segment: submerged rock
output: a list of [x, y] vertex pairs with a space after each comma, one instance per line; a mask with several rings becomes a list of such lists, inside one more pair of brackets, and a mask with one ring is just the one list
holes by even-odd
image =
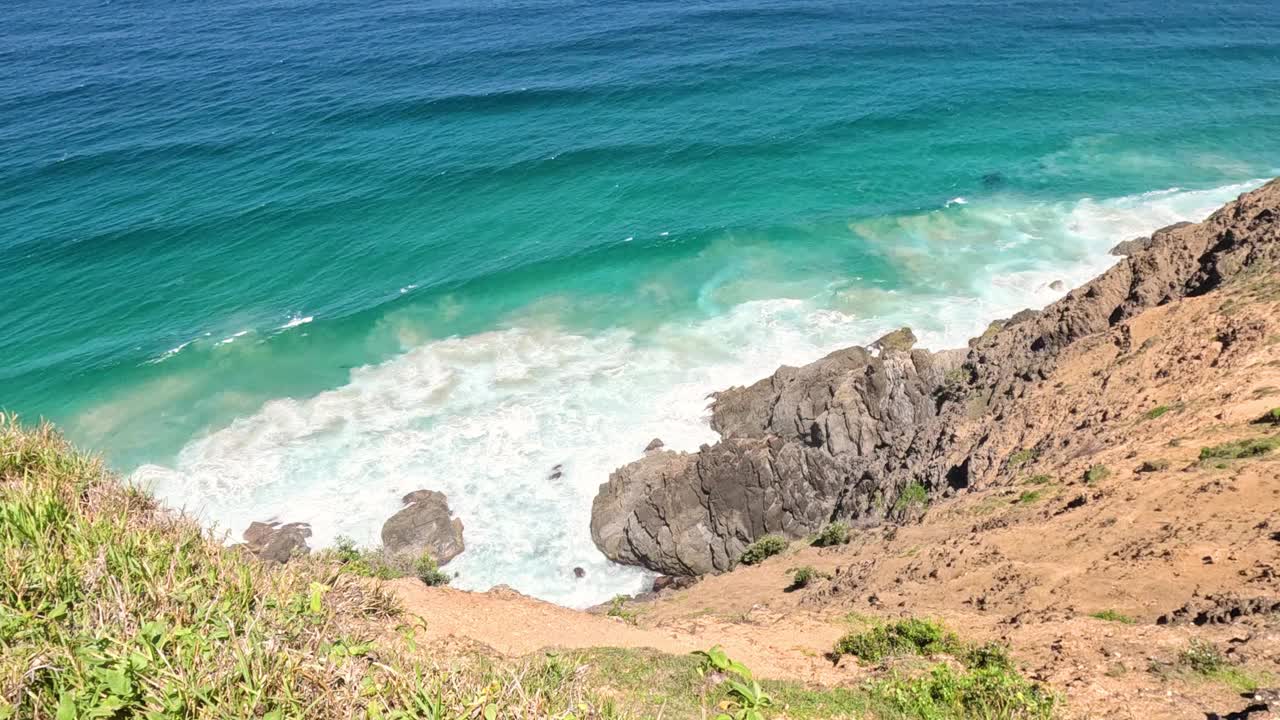
[[392, 554], [409, 554], [418, 555], [425, 551], [429, 552], [439, 565], [443, 566], [464, 550], [463, 533], [464, 526], [461, 520], [453, 517], [445, 495], [437, 491], [419, 490], [405, 495], [402, 501], [406, 506], [386, 521], [381, 529], [381, 537], [385, 549]]
[[585, 569], [581, 567], [574, 567], [573, 570], [574, 578], [581, 579], [585, 577]]
[[313, 534], [308, 523], [292, 523], [282, 524], [271, 520], [271, 522], [252, 522], [242, 535], [245, 541], [243, 547], [262, 560], [270, 562], [284, 563], [296, 555], [305, 555], [311, 551], [305, 540]]

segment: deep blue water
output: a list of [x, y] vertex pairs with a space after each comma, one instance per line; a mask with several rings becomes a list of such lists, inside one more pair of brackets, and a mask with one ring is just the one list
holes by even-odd
[[[272, 515], [314, 523], [320, 545], [342, 532], [369, 543], [401, 493], [424, 486], [444, 490], [466, 523], [469, 551], [454, 563], [464, 587], [502, 582], [564, 603], [590, 603], [642, 583], [641, 575], [608, 565], [590, 545], [585, 524], [594, 488], [656, 435], [683, 449], [713, 438], [702, 419], [705, 393], [910, 322], [931, 346], [959, 343], [995, 316], [1053, 300], [1052, 280], [1080, 282], [1107, 265], [1110, 244], [1169, 222], [1198, 217], [1280, 168], [1280, 23], [1273, 2], [769, 2], [272, 2], [89, 2], [10, 0], [0, 14], [0, 407], [60, 422], [68, 434], [174, 502], [231, 531]], [[588, 567], [587, 582], [566, 580], [573, 565]]]

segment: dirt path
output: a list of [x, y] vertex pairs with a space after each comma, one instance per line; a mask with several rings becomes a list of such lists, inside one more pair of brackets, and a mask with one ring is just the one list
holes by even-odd
[[422, 618], [427, 639], [462, 639], [482, 643], [505, 655], [520, 656], [551, 648], [578, 649], [601, 647], [650, 648], [677, 655], [719, 644], [734, 658], [744, 662], [760, 677], [783, 678], [830, 684], [847, 678], [848, 673], [837, 670], [823, 656], [845, 630], [840, 624], [808, 612], [781, 613], [765, 608], [731, 611], [729, 618], [723, 614], [693, 613], [693, 617], [665, 618], [657, 624], [642, 622], [636, 626], [621, 619], [568, 609], [500, 588], [480, 594], [447, 588], [429, 588], [410, 578], [388, 583], [409, 615]]

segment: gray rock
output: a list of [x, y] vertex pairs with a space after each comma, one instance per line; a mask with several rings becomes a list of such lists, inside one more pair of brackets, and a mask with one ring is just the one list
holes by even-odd
[[1049, 285], [1049, 289], [1055, 291], [1060, 292], [1066, 289], [1065, 283], [1061, 280], [1054, 280]]
[[271, 522], [252, 522], [243, 534], [245, 548], [254, 555], [265, 561], [283, 564], [296, 555], [305, 555], [311, 551], [305, 540], [312, 535], [311, 527], [305, 523], [292, 523], [282, 524], [271, 520]]
[[586, 573], [582, 567], [573, 567], [573, 573], [575, 578], [580, 579], [584, 578]]
[[658, 438], [653, 438], [644, 449], [644, 453], [649, 453], [654, 451], [661, 450], [665, 445], [663, 441]]
[[909, 327], [902, 327], [883, 336], [872, 343], [869, 348], [875, 350], [891, 350], [901, 352], [909, 352], [918, 340]]
[[1109, 254], [1115, 256], [1130, 256], [1145, 249], [1151, 244], [1151, 237], [1138, 237], [1118, 243], [1110, 249]]
[[444, 494], [436, 491], [418, 490], [404, 496], [405, 507], [386, 521], [381, 530], [382, 543], [388, 552], [395, 555], [404, 554], [419, 555], [425, 551], [430, 553], [441, 567], [465, 550], [462, 520], [453, 517]]

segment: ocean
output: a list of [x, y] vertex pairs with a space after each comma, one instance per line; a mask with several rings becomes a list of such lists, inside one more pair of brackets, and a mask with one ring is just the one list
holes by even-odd
[[587, 524], [595, 488], [655, 437], [682, 451], [716, 439], [706, 424], [707, 394], [909, 324], [928, 348], [958, 347], [993, 319], [1047, 303], [1111, 265], [1110, 246], [1175, 221], [1195, 220], [1280, 171], [1280, 21], [1273, 2], [939, 0], [842, 2], [802, 0], [477, 1], [231, 0], [213, 3], [8, 0], [0, 15], [0, 408], [45, 419], [171, 504], [234, 536], [254, 519], [311, 522], [317, 547], [343, 534], [369, 545], [406, 491], [441, 489], [465, 524], [467, 551], [448, 566], [464, 589], [500, 584], [577, 607], [644, 588], [647, 574], [608, 563], [591, 544]]

